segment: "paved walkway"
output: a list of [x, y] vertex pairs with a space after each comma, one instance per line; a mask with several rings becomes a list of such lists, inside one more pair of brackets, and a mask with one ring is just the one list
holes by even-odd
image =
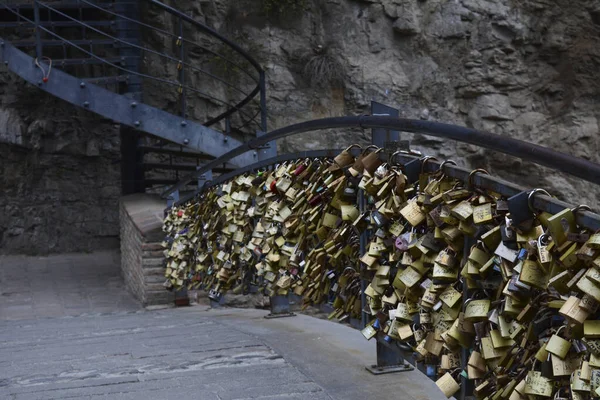
[[[307, 316], [269, 320], [263, 318], [267, 311], [251, 309], [227, 309], [211, 310], [205, 306], [149, 311], [141, 309], [124, 291], [115, 271], [106, 265], [109, 256], [69, 256], [38, 259], [13, 257], [0, 259], [2, 281], [0, 287], [3, 293], [14, 293], [0, 298], [0, 399], [22, 400], [75, 399], [100, 400], [182, 400], [189, 399], [212, 400], [272, 399], [409, 400], [441, 399], [445, 398], [431, 381], [417, 371], [373, 377], [363, 367], [375, 361], [375, 343], [365, 341], [360, 332], [346, 326]], [[47, 303], [37, 298], [43, 293], [56, 303], [45, 316], [40, 305]], [[16, 271], [37, 273], [29, 285]], [[66, 298], [59, 291], [66, 288], [72, 291]], [[26, 303], [20, 306], [15, 299], [19, 296]], [[85, 307], [70, 307], [71, 304], [85, 304]], [[98, 297], [109, 296], [102, 303]], [[29, 295], [21, 294], [23, 287]], [[11, 299], [9, 306], [4, 299]]]
[[117, 311], [131, 311], [138, 310], [142, 307], [125, 289], [120, 274], [119, 254], [115, 252], [101, 252], [92, 254], [69, 254], [46, 257], [0, 256], [0, 320], [11, 320], [71, 316], [93, 313], [109, 313]]

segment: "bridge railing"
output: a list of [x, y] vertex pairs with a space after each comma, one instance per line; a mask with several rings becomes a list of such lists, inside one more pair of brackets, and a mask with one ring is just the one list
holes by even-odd
[[[491, 196], [494, 200], [494, 209], [498, 208], [499, 214], [495, 215], [497, 220], [490, 225], [485, 227], [489, 229], [498, 229], [498, 225], [493, 228], [489, 227], [498, 224], [509, 211], [511, 222], [506, 224], [520, 225], [522, 219], [536, 218], [540, 214], [540, 227], [542, 226], [549, 232], [555, 232], [551, 229], [557, 229], [550, 226], [549, 217], [566, 212], [570, 212], [574, 215], [572, 223], [579, 231], [575, 231], [565, 228], [567, 232], [574, 235], [575, 239], [568, 239], [581, 241], [576, 245], [583, 249], [586, 245], [581, 243], [591, 236], [593, 232], [597, 233], [600, 229], [600, 215], [593, 212], [588, 208], [579, 206], [575, 208], [571, 205], [553, 198], [546, 193], [538, 189], [527, 189], [518, 185], [493, 176], [484, 171], [475, 170], [473, 171], [454, 165], [451, 163], [405, 152], [396, 153], [393, 158], [383, 152], [378, 155], [381, 162], [387, 163], [387, 169], [398, 167], [399, 169], [406, 178], [406, 183], [407, 187], [412, 187], [412, 195], [415, 199], [419, 196], [424, 196], [425, 187], [424, 184], [430, 183], [436, 180], [447, 179], [450, 186], [456, 188], [459, 192], [461, 189], [470, 192], [469, 196], [473, 196], [477, 193], [476, 197], [483, 196]], [[352, 240], [356, 239], [358, 234], [360, 244], [357, 254], [352, 253], [354, 262], [345, 269], [341, 268], [339, 264], [332, 264], [331, 269], [336, 271], [336, 277], [339, 277], [341, 272], [349, 268], [353, 269], [355, 273], [360, 274], [361, 283], [360, 288], [361, 309], [360, 314], [362, 318], [361, 326], [365, 328], [363, 334], [369, 338], [375, 338], [377, 345], [377, 364], [366, 368], [376, 374], [406, 370], [412, 368], [405, 363], [405, 359], [411, 361], [422, 371], [435, 380], [442, 375], [437, 373], [439, 367], [444, 375], [438, 380], [440, 388], [441, 386], [449, 396], [454, 395], [456, 390], [456, 398], [465, 399], [473, 395], [474, 390], [484, 391], [480, 385], [476, 390], [473, 385], [474, 380], [480, 383], [484, 380], [470, 376], [471, 372], [467, 373], [470, 369], [471, 365], [466, 365], [468, 360], [473, 351], [483, 351], [474, 337], [480, 337], [481, 333], [476, 333], [472, 340], [468, 344], [460, 343], [460, 350], [452, 350], [460, 353], [460, 363], [454, 368], [450, 369], [447, 367], [441, 368], [438, 361], [434, 361], [422, 356], [423, 352], [427, 353], [426, 349], [417, 349], [415, 344], [408, 345], [402, 341], [396, 341], [389, 332], [384, 329], [387, 327], [391, 330], [394, 325], [394, 317], [387, 317], [387, 312], [381, 314], [374, 315], [372, 310], [368, 312], [370, 304], [367, 300], [367, 296], [373, 296], [373, 292], [367, 295], [368, 280], [366, 278], [369, 274], [374, 275], [375, 271], [366, 264], [362, 257], [366, 255], [369, 250], [367, 243], [371, 240], [375, 240], [377, 227], [374, 227], [375, 223], [371, 222], [369, 227], [365, 228], [361, 228], [360, 232], [355, 232]], [[312, 130], [316, 127], [330, 128], [334, 127], [351, 126], [357, 125], [363, 127], [373, 127], [424, 133], [442, 136], [451, 139], [474, 144], [489, 148], [505, 153], [521, 157], [526, 160], [550, 167], [561, 171], [569, 173], [580, 178], [597, 184], [600, 183], [600, 165], [572, 157], [566, 154], [557, 152], [550, 149], [516, 140], [483, 133], [465, 128], [435, 123], [428, 123], [420, 121], [413, 121], [375, 117], [359, 117], [347, 119], [332, 119], [316, 121], [296, 125], [272, 132], [225, 155], [223, 159], [242, 154], [249, 149], [252, 150], [270, 140], [274, 140], [292, 134]], [[335, 155], [335, 151], [331, 150], [302, 152], [277, 156], [272, 158], [266, 159], [210, 181], [206, 181], [195, 195], [199, 201], [194, 201], [194, 196], [190, 196], [181, 200], [174, 205], [176, 210], [186, 210], [184, 213], [188, 213], [186, 209], [187, 205], [197, 204], [197, 208], [191, 207], [191, 213], [187, 216], [193, 221], [199, 221], [202, 223], [199, 228], [199, 232], [208, 235], [203, 237], [211, 237], [214, 232], [207, 231], [207, 225], [201, 226], [205, 222], [201, 217], [202, 214], [211, 218], [215, 214], [201, 207], [210, 207], [210, 204], [226, 194], [223, 188], [226, 184], [228, 185], [238, 176], [262, 170], [266, 173], [278, 169], [271, 167], [286, 161], [297, 160], [298, 165], [302, 163], [304, 159], [315, 158], [329, 159], [331, 163], [332, 156]], [[468, 262], [467, 257], [472, 251], [475, 244], [482, 239], [481, 233], [468, 234], [464, 232], [464, 242], [457, 251], [461, 254], [459, 271], [462, 271], [455, 282], [452, 286], [456, 285], [460, 288], [462, 301], [460, 308], [461, 313], [467, 313], [469, 301], [471, 301], [477, 293], [478, 284], [473, 287], [473, 279], [466, 277], [463, 274]], [[365, 189], [360, 190], [356, 199], [356, 205], [361, 213], [371, 213], [371, 218], [377, 210], [375, 204], [378, 199], [379, 193], [375, 196], [371, 190], [369, 197], [376, 197], [367, 202], [367, 194]], [[287, 194], [275, 191], [267, 185], [262, 190], [273, 196], [275, 203], [279, 197], [284, 201]], [[420, 236], [426, 231], [433, 236], [433, 232], [430, 226], [425, 227], [424, 224], [411, 224], [414, 231], [415, 227]], [[318, 242], [318, 245], [314, 249], [327, 247], [326, 242], [331, 239], [328, 235], [326, 240], [315, 232], [311, 232], [316, 236], [319, 236], [319, 240], [314, 239], [314, 243]], [[526, 370], [522, 368], [517, 371], [508, 372], [513, 377], [518, 380], [525, 379]], [[399, 262], [398, 265], [403, 265], [394, 267], [394, 263], [390, 259], [389, 264], [391, 270], [398, 269], [398, 272], [405, 268], [409, 269], [404, 262]], [[281, 309], [282, 304], [279, 296], [272, 296], [272, 303], [276, 309]], [[583, 269], [578, 272], [576, 270], [572, 271], [573, 281], [582, 277], [582, 272], [587, 271]], [[197, 245], [195, 256], [199, 256], [201, 252], [207, 252], [201, 245]], [[490, 383], [494, 381], [492, 374], [496, 372], [490, 370], [485, 376]], [[340, 180], [345, 178], [348, 183], [352, 178], [344, 172], [344, 174], [338, 173]], [[358, 158], [361, 151], [357, 150], [349, 150], [353, 158]], [[500, 213], [500, 206], [495, 201], [502, 199], [505, 208]], [[516, 317], [520, 321], [527, 321], [525, 311], [522, 311], [523, 316]], [[309, 259], [307, 253], [310, 249], [303, 249], [304, 259]], [[302, 215], [313, 213], [308, 211], [300, 211], [300, 219], [303, 219]], [[343, 228], [339, 225], [337, 225], [329, 231], [332, 232]], [[175, 232], [176, 234], [188, 235], [188, 231], [186, 228], [185, 231]], [[480, 322], [484, 318], [494, 318], [488, 314], [487, 316], [478, 316]], [[394, 222], [397, 218], [401, 221], [402, 217], [397, 216], [397, 211], [394, 211]], [[492, 256], [497, 253], [492, 252], [495, 247], [491, 247], [485, 251], [491, 251]], [[221, 204], [214, 209], [218, 212], [218, 208], [227, 209]], [[387, 237], [385, 225], [383, 223], [383, 235]], [[557, 251], [555, 247], [553, 255], [561, 253], [565, 250]], [[502, 299], [498, 300], [497, 296], [493, 299], [495, 304], [499, 303]], [[305, 187], [301, 179], [298, 183], [299, 187]], [[459, 203], [450, 201], [451, 207], [455, 206]], [[548, 287], [547, 292], [551, 294], [554, 289]], [[211, 265], [210, 256], [205, 266]], [[266, 185], [262, 179], [258, 186]], [[490, 324], [485, 320], [482, 324], [486, 326]], [[380, 258], [387, 260], [387, 252], [385, 256]], [[555, 378], [557, 386], [560, 378]], [[278, 225], [275, 223], [269, 223], [267, 218], [268, 227], [271, 224]], [[215, 164], [223, 161], [221, 160], [215, 160]], [[214, 252], [215, 248], [212, 248], [208, 253]], [[296, 264], [292, 264], [290, 256], [291, 269]], [[219, 264], [220, 262], [213, 260], [215, 265]], [[220, 269], [216, 266], [213, 273]], [[167, 210], [172, 216], [173, 210]], [[346, 224], [342, 223], [343, 227], [350, 227]], [[591, 252], [598, 255], [598, 250]], [[553, 270], [552, 274], [557, 274], [560, 270], [556, 272]], [[450, 346], [443, 352], [451, 350]], [[564, 227], [565, 221], [561, 221], [562, 226]], [[527, 228], [523, 228], [523, 232], [527, 232]], [[409, 202], [404, 202], [402, 208]], [[286, 271], [282, 276], [288, 276]], [[300, 280], [308, 279], [302, 276]], [[418, 322], [419, 318], [418, 312], [416, 316]], [[279, 232], [274, 235], [280, 235], [283, 233]], [[582, 236], [576, 232], [583, 232]], [[498, 285], [492, 289], [499, 289]], [[499, 306], [495, 305], [496, 312]], [[462, 370], [461, 375], [456, 373]], [[351, 201], [349, 205], [355, 205]], [[244, 189], [232, 189], [235, 190], [246, 190]], [[478, 282], [479, 277], [474, 279]], [[411, 330], [411, 337], [414, 332]], [[261, 263], [263, 259], [259, 257]], [[249, 270], [254, 270], [253, 266]], [[390, 283], [392, 274], [390, 273]], [[209, 169], [210, 165], [205, 166]], [[421, 199], [422, 203], [426, 200]], [[423, 206], [426, 210], [430, 209]], [[590, 271], [594, 270], [591, 266]], [[597, 291], [593, 294], [598, 295]], [[500, 390], [497, 386], [496, 391]], [[320, 223], [315, 226], [321, 226]], [[294, 271], [289, 273], [293, 275]], [[348, 243], [349, 239], [344, 243]], [[423, 343], [423, 339], [419, 340]], [[489, 386], [486, 390], [490, 390]], [[449, 326], [443, 329], [448, 329]], [[202, 241], [206, 239], [199, 239]], [[392, 325], [389, 324], [391, 320]], [[512, 390], [515, 388], [508, 388]], [[504, 394], [511, 394], [507, 392]]]

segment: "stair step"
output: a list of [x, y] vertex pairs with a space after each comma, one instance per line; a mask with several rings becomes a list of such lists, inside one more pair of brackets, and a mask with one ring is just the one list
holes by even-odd
[[[69, 46], [73, 44], [81, 47], [90, 45], [95, 46], [104, 46], [108, 45], [115, 46], [119, 43], [111, 39], [93, 39], [89, 40], [71, 40], [67, 41], [59, 40], [42, 40], [42, 46], [62, 46], [64, 45]], [[17, 40], [10, 43], [17, 47], [35, 47], [36, 45], [35, 40]]]
[[[105, 64], [107, 61], [113, 64], [117, 64], [125, 61], [124, 57], [107, 57], [102, 60], [94, 58], [86, 58], [64, 59], [52, 59], [53, 66], [83, 65], [90, 65]], [[131, 56], [127, 58], [132, 58]]]
[[119, 83], [128, 82], [129, 78], [129, 75], [117, 75], [119, 76], [90, 78], [82, 79], [85, 82], [92, 84], [101, 85], [115, 83]]
[[139, 146], [139, 149], [147, 153], [154, 153], [174, 155], [175, 156], [189, 158], [193, 158], [210, 161], [216, 158], [207, 154], [187, 149], [181, 149], [168, 146], [160, 147], [162, 146]]
[[[175, 179], [147, 179], [143, 181], [145, 187], [150, 187], [159, 185], [162, 186], [169, 186], [173, 185], [179, 181]], [[197, 186], [197, 182], [192, 181], [192, 182], [187, 183], [187, 186]]]
[[[195, 171], [201, 166], [193, 164], [178, 164], [156, 163], [142, 163], [144, 170], [153, 170], [157, 169], [177, 171]], [[228, 173], [236, 169], [233, 167], [218, 167], [212, 169], [213, 173]]]
[[[41, 22], [41, 26], [48, 28], [65, 27], [78, 27], [82, 25], [78, 22], [74, 21], [57, 21], [55, 22]], [[18, 27], [34, 29], [34, 24], [26, 21], [12, 21], [10, 22], [0, 22], [0, 28], [20, 28]], [[91, 26], [96, 27], [111, 27], [115, 23], [112, 21], [85, 21], [85, 23]]]
[[[49, 4], [52, 8], [59, 10], [74, 9], [96, 9], [93, 6], [76, 0], [62, 0], [60, 1], [54, 1]], [[12, 9], [33, 9], [33, 1], [26, 2], [16, 2], [4, 3], [0, 4], [0, 10], [9, 8]], [[97, 6], [107, 9], [112, 10], [114, 6], [114, 2], [95, 2], [89, 1]]]

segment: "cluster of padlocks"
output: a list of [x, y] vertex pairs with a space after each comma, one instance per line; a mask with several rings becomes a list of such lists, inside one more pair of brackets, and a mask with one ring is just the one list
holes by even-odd
[[169, 288], [203, 288], [217, 297], [228, 291], [239, 293], [252, 284], [269, 296], [290, 294], [301, 296], [305, 305], [328, 302], [336, 309], [329, 317], [337, 319], [360, 318], [363, 311], [372, 317], [362, 332], [365, 337], [410, 347], [420, 360], [436, 367], [435, 382], [448, 398], [459, 392], [461, 382], [472, 382], [474, 396], [480, 399], [531, 399], [539, 397], [582, 400], [600, 397], [600, 320], [596, 320], [600, 295], [600, 234], [577, 227], [574, 208], [551, 215], [545, 212], [533, 213], [530, 193], [514, 201], [527, 209], [522, 215], [501, 195], [472, 186], [470, 177], [466, 183], [444, 175], [444, 163], [437, 172], [421, 174], [418, 180], [410, 183], [393, 155], [384, 163], [377, 148], [368, 147], [355, 158], [348, 148], [332, 160], [303, 159], [278, 165], [264, 171], [246, 174], [206, 190], [187, 204], [172, 208], [165, 221], [167, 266], [165, 274]]

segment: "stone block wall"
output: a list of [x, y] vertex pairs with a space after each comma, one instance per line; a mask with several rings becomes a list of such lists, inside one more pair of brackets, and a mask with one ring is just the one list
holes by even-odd
[[162, 230], [163, 211], [166, 206], [165, 202], [155, 195], [145, 194], [136, 194], [123, 197], [120, 203], [121, 249], [121, 264], [122, 272], [127, 288], [145, 306], [151, 305], [172, 304], [174, 300], [174, 294], [166, 290], [163, 284], [165, 279], [163, 265], [164, 261], [163, 250], [161, 243], [164, 237]]

